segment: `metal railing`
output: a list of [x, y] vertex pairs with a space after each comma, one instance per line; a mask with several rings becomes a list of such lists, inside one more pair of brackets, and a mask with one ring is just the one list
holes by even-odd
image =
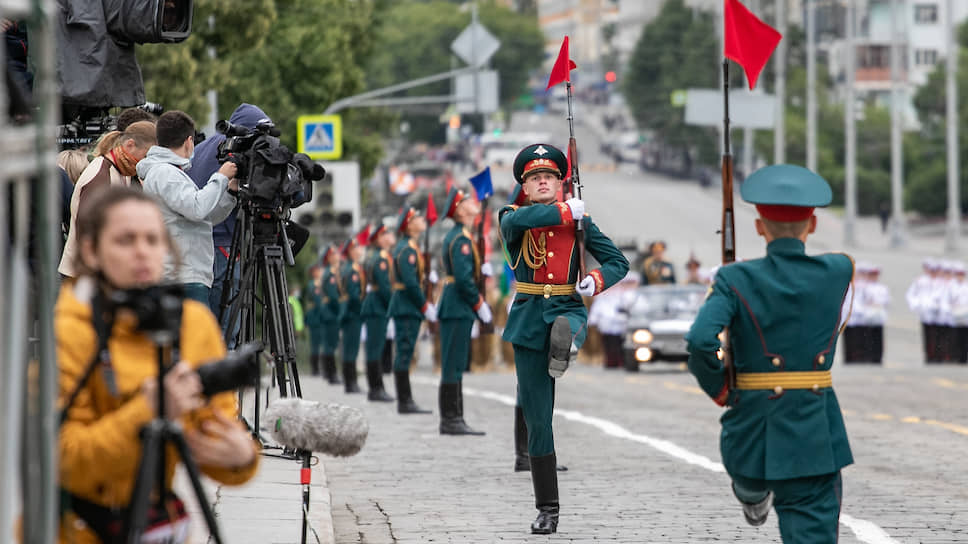
[[57, 203], [60, 187], [56, 164], [55, 130], [59, 120], [54, 31], [56, 2], [52, 0], [0, 0], [0, 17], [27, 22], [34, 80], [33, 99], [35, 107], [29, 120], [16, 122], [8, 116], [9, 93], [4, 83], [0, 83], [0, 242], [6, 246], [0, 253], [0, 401], [0, 542], [17, 542], [15, 527], [21, 526], [22, 542], [44, 544], [57, 541], [57, 423], [55, 417], [57, 374], [52, 318], [57, 280], [55, 267], [60, 233]]

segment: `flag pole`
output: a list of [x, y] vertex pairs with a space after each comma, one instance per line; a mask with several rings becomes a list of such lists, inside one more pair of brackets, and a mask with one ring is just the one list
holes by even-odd
[[[722, 241], [722, 265], [726, 265], [735, 261], [735, 238], [733, 204], [733, 165], [730, 147], [729, 90], [729, 59], [723, 58], [723, 101], [724, 105], [723, 132], [722, 181], [723, 206], [721, 231]], [[731, 391], [736, 388], [735, 375], [735, 367], [732, 361], [732, 355], [728, 328], [724, 328], [721, 347], [723, 366], [727, 385]]]
[[[569, 127], [569, 145], [568, 152], [570, 163], [570, 179], [568, 183], [572, 193], [572, 197], [582, 198], [582, 186], [579, 174], [577, 143], [575, 136], [572, 100], [573, 100], [572, 85], [569, 77], [566, 81], [566, 90], [568, 114], [567, 118]], [[585, 277], [587, 270], [585, 259], [585, 245], [583, 220], [577, 220], [575, 228], [578, 247], [580, 280]]]

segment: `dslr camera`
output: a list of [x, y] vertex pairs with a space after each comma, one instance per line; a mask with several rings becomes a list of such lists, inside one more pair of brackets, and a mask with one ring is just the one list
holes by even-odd
[[249, 200], [261, 207], [273, 209], [281, 208], [288, 209], [295, 208], [312, 198], [312, 182], [322, 180], [326, 170], [303, 153], [294, 154], [279, 141], [280, 132], [270, 120], [263, 120], [253, 129], [234, 125], [224, 119], [216, 123], [216, 130], [225, 135], [225, 139], [218, 147], [218, 162], [233, 161], [238, 167], [237, 177], [240, 181], [240, 196], [244, 201]]
[[[180, 331], [184, 293], [180, 285], [160, 285], [149, 287], [114, 291], [111, 295], [109, 301], [112, 310], [127, 309], [134, 313], [137, 323], [137, 329], [145, 333], [158, 344], [172, 344], [177, 341]], [[250, 342], [240, 347], [220, 361], [206, 364], [196, 369], [202, 385], [202, 394], [208, 398], [218, 393], [255, 385], [259, 378], [258, 355], [263, 349], [262, 342]]]

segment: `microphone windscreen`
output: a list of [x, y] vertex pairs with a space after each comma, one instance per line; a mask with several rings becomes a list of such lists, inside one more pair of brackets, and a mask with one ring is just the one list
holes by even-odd
[[363, 446], [368, 434], [368, 423], [361, 411], [355, 408], [335, 403], [321, 403], [293, 397], [274, 399], [264, 414], [271, 427], [270, 433], [277, 442], [287, 447], [341, 457], [355, 455]]

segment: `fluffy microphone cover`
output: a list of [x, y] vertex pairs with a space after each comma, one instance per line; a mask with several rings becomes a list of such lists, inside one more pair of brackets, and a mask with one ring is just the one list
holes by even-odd
[[273, 400], [264, 414], [271, 428], [270, 432], [274, 439], [284, 446], [341, 457], [355, 455], [363, 446], [368, 434], [368, 424], [362, 412], [356, 408], [334, 403], [323, 404], [294, 397]]

